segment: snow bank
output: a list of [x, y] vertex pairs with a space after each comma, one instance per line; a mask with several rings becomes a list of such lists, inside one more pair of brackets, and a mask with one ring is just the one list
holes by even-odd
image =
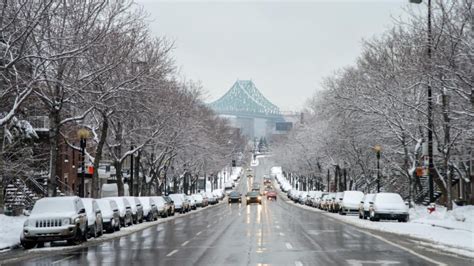
[[430, 214], [427, 210], [426, 206], [417, 205], [415, 208], [410, 209], [410, 222], [414, 223], [423, 224], [450, 229], [464, 230], [474, 235], [474, 206], [460, 206], [451, 211], [447, 211], [446, 207], [440, 206], [436, 206], [436, 211]]
[[5, 214], [0, 214], [0, 250], [16, 245], [20, 243], [20, 237], [23, 227], [23, 225], [27, 217], [23, 216], [18, 216], [14, 217], [3, 215]]

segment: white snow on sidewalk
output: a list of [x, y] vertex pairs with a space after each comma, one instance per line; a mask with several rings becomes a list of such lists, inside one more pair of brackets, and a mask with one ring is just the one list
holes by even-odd
[[[436, 215], [432, 216], [427, 216], [423, 215], [421, 218], [411, 217], [409, 223], [400, 223], [397, 221], [388, 221], [372, 222], [368, 220], [359, 219], [358, 215], [353, 215], [343, 216], [338, 214], [328, 213], [324, 213], [327, 215], [342, 221], [364, 228], [388, 232], [402, 235], [406, 235], [420, 239], [427, 240], [434, 243], [436, 248], [443, 249], [455, 253], [470, 257], [474, 257], [474, 233], [472, 229], [472, 223], [461, 222], [455, 220], [451, 220], [452, 214], [448, 214], [441, 219], [435, 219]], [[438, 224], [444, 226], [433, 226], [433, 224]], [[418, 212], [421, 213], [421, 206]]]
[[20, 243], [20, 237], [23, 227], [24, 222], [28, 218], [25, 216], [18, 216], [14, 217], [5, 215], [0, 213], [0, 250], [16, 245]]

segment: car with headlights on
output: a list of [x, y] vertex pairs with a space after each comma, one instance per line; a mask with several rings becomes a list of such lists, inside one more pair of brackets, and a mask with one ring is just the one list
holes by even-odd
[[115, 201], [116, 200], [106, 199], [96, 199], [96, 201], [102, 213], [102, 217], [104, 230], [108, 233], [112, 233], [115, 231], [119, 231], [120, 229], [120, 213], [117, 205]]
[[95, 199], [89, 198], [81, 198], [82, 202], [85, 207], [88, 220], [88, 237], [93, 237], [95, 238], [102, 235], [103, 234], [103, 230], [102, 213]]
[[240, 193], [236, 191], [231, 191], [228, 196], [228, 202], [229, 204], [234, 203], [241, 203], [242, 199], [242, 197], [241, 193]]
[[23, 229], [20, 238], [21, 245], [26, 249], [34, 248], [38, 244], [42, 245], [47, 242], [63, 240], [67, 240], [68, 244], [78, 244], [83, 241], [87, 241], [87, 217], [86, 210], [80, 198], [76, 196], [71, 197], [47, 197], [40, 199], [35, 203], [30, 215], [24, 223]]
[[399, 194], [395, 193], [377, 193], [369, 204], [370, 204], [369, 211], [369, 216], [371, 221], [379, 221], [380, 219], [391, 220], [397, 220], [400, 222], [407, 222], [409, 219], [408, 206], [408, 202], [404, 202], [402, 198]]
[[246, 204], [249, 205], [251, 203], [257, 203], [262, 204], [260, 193], [256, 191], [248, 191], [246, 195]]
[[266, 195], [267, 200], [275, 200], [276, 202], [277, 198], [277, 195], [276, 191], [272, 190], [270, 191], [268, 191]]

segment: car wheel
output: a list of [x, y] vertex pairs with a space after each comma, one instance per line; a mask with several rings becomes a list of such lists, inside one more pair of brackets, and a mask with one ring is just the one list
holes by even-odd
[[75, 235], [74, 239], [67, 240], [67, 244], [70, 245], [79, 245], [83, 240], [84, 235], [81, 231], [79, 227], [77, 227], [76, 232], [76, 237]]
[[36, 247], [37, 245], [37, 243], [36, 242], [24, 241], [25, 242], [21, 242], [21, 246], [22, 245], [24, 249], [31, 249]]

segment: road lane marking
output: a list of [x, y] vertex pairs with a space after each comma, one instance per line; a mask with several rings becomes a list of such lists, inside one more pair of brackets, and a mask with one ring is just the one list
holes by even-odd
[[409, 253], [425, 260], [434, 264], [441, 266], [447, 266], [446, 264], [427, 257], [418, 253], [415, 252], [403, 246], [390, 241], [382, 237], [363, 230], [358, 229], [354, 229], [362, 233], [364, 233], [380, 240], [389, 244], [405, 251]]
[[285, 243], [287, 249], [293, 249], [293, 246], [288, 242]]
[[295, 266], [303, 266], [303, 263], [300, 261], [295, 261]]
[[74, 257], [74, 255], [72, 255], [67, 257], [66, 257], [62, 259], [52, 262], [52, 265], [60, 263], [64, 261], [69, 260], [69, 259]]
[[207, 228], [210, 228], [211, 225], [209, 225], [211, 224], [207, 225]]
[[275, 228], [280, 229], [280, 226], [278, 225], [276, 225]]
[[186, 241], [180, 245], [183, 247], [186, 246], [189, 242], [190, 241]]
[[281, 232], [278, 234], [281, 236], [285, 236], [285, 234]]
[[165, 256], [169, 257], [178, 252], [178, 250], [176, 249], [172, 251], [168, 254]]
[[200, 232], [196, 233], [196, 236], [199, 236], [202, 232], [203, 231], [198, 231]]

